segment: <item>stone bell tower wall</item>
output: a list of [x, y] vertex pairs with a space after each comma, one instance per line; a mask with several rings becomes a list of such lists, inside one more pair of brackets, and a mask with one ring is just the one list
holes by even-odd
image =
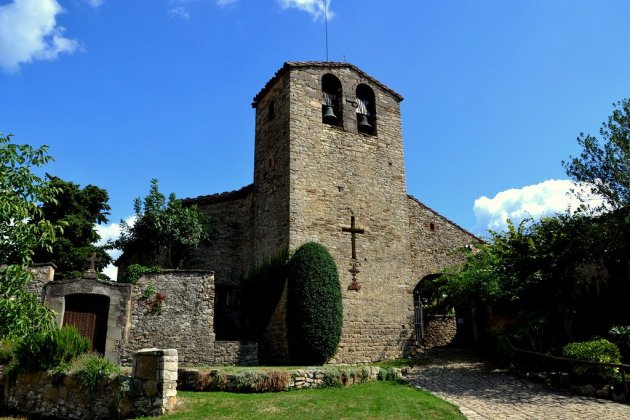
[[[399, 101], [401, 97], [353, 66], [343, 63], [318, 63], [314, 65], [304, 64], [291, 68], [289, 75], [290, 105], [290, 167], [289, 244], [291, 250], [308, 241], [316, 241], [328, 248], [337, 263], [343, 295], [344, 323], [342, 339], [334, 362], [347, 363], [367, 362], [403, 356], [413, 339], [412, 327], [413, 303], [409, 222]], [[322, 77], [328, 73], [338, 78], [342, 87], [343, 127], [322, 123]], [[376, 131], [374, 135], [361, 133], [357, 130], [356, 93], [358, 84], [368, 85], [375, 93]], [[349, 271], [352, 263], [351, 235], [341, 230], [350, 226], [351, 216], [355, 217], [356, 227], [365, 229], [365, 233], [356, 235], [356, 253], [359, 272], [357, 277], [361, 291], [347, 291], [353, 277]]]
[[289, 81], [288, 77], [282, 76], [269, 83], [264, 94], [256, 98], [253, 105], [256, 109], [255, 154], [254, 171], [253, 214], [253, 264], [257, 264], [288, 247], [290, 217], [289, 216], [289, 189], [290, 167], [289, 161], [290, 93]]

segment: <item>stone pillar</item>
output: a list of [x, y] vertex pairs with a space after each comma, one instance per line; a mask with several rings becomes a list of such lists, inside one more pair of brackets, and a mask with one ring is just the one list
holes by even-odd
[[176, 402], [176, 396], [178, 361], [178, 354], [176, 349], [153, 349], [141, 349], [134, 354], [132, 375], [134, 383], [134, 394], [133, 411], [135, 415], [144, 416], [162, 415], [173, 408]]

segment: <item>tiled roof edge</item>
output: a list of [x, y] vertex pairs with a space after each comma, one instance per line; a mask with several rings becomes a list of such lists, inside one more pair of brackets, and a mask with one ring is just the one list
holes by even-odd
[[480, 242], [485, 243], [485, 241], [459, 225], [421, 202], [413, 196], [408, 194], [407, 197], [417, 204], [433, 213], [437, 216], [445, 220], [451, 224], [464, 233], [465, 233]]
[[307, 67], [317, 67], [340, 68], [346, 67], [354, 70], [363, 77], [368, 79], [376, 85], [392, 94], [399, 102], [403, 100], [403, 96], [399, 94], [392, 89], [366, 73], [354, 65], [346, 62], [326, 62], [309, 61], [305, 62], [285, 62], [284, 64], [266, 84], [257, 95], [253, 98], [252, 107], [256, 107], [259, 100], [272, 86], [279, 78], [292, 68]]
[[253, 190], [253, 184], [248, 184], [250, 185], [245, 186], [238, 190], [207, 195], [190, 198], [185, 198], [181, 201], [186, 204], [207, 204], [223, 202], [238, 199], [243, 198], [250, 194]]

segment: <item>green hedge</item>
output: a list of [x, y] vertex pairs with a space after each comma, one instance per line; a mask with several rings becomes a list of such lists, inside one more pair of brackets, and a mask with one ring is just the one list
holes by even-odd
[[287, 324], [288, 331], [289, 351], [292, 362], [298, 364], [322, 364], [335, 354], [341, 337], [343, 318], [342, 296], [336, 264], [327, 250], [321, 245], [310, 241], [298, 248], [289, 263], [288, 272]]
[[[567, 344], [563, 349], [563, 355], [569, 358], [604, 363], [618, 364], [621, 363], [621, 355], [618, 347], [614, 343], [602, 338], [583, 342], [575, 342]], [[576, 364], [573, 370], [574, 374], [585, 379], [606, 382], [615, 381], [618, 374], [618, 369], [610, 367], [598, 366], [591, 366], [584, 364]]]

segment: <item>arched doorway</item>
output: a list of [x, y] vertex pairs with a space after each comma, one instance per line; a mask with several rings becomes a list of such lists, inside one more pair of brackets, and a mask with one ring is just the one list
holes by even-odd
[[425, 310], [427, 306], [436, 303], [436, 300], [439, 300], [439, 293], [437, 289], [436, 284], [433, 280], [438, 279], [441, 275], [439, 274], [432, 274], [424, 277], [419, 281], [413, 291], [414, 307], [414, 321], [415, 341], [417, 346], [423, 343], [425, 336]]
[[65, 305], [63, 325], [72, 325], [76, 327], [81, 335], [90, 339], [90, 350], [104, 355], [105, 349], [110, 298], [104, 295], [88, 294], [74, 294], [65, 296]]

